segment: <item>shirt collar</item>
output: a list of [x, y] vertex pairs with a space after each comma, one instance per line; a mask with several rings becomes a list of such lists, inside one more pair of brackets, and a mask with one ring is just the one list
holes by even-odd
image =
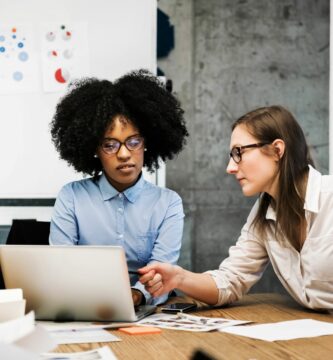
[[304, 207], [304, 209], [309, 211], [311, 212], [318, 213], [319, 209], [319, 203], [321, 188], [321, 179], [322, 177], [320, 172], [315, 169], [310, 165], [309, 166], [309, 170], [307, 186]]
[[271, 220], [276, 221], [276, 213], [272, 206], [270, 205], [269, 205], [266, 212], [266, 216], [265, 216], [267, 220]]
[[[104, 201], [109, 200], [113, 198], [119, 194], [120, 192], [113, 187], [109, 182], [106, 177], [104, 173], [102, 173], [102, 174], [98, 181], [98, 184]], [[136, 183], [131, 187], [125, 190], [123, 193], [128, 200], [133, 203], [135, 202], [144, 187], [145, 183], [142, 173], [141, 172], [140, 177]]]
[[[319, 211], [319, 200], [321, 188], [321, 174], [309, 164], [309, 169], [307, 186], [304, 206], [304, 210], [316, 213]], [[270, 204], [266, 213], [266, 219], [276, 221], [276, 213]]]

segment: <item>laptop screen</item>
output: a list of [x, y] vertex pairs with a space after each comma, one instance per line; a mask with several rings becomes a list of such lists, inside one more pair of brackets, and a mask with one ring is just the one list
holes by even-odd
[[26, 245], [2, 245], [0, 249], [0, 262], [6, 288], [21, 288], [27, 303], [27, 311], [34, 310], [36, 314], [36, 318], [40, 320], [58, 320], [129, 321], [136, 321], [125, 254], [122, 247], [114, 246], [70, 246]]

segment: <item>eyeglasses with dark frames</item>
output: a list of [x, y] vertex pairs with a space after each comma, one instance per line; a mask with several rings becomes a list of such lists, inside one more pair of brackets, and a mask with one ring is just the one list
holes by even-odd
[[126, 145], [124, 146], [130, 151], [136, 151], [141, 149], [144, 145], [144, 138], [140, 136], [134, 136], [127, 138], [123, 143], [118, 140], [110, 138], [104, 139], [101, 144], [101, 148], [103, 152], [109, 155], [116, 154], [120, 149], [122, 145]]
[[259, 148], [269, 144], [271, 144], [267, 142], [263, 142], [265, 143], [258, 143], [250, 144], [242, 146], [234, 146], [229, 154], [230, 158], [232, 158], [234, 162], [238, 164], [240, 163], [242, 159], [243, 149], [252, 148]]

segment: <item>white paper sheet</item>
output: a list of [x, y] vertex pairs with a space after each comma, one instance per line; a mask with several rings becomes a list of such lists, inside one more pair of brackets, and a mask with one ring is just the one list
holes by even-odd
[[34, 35], [34, 27], [32, 23], [16, 23], [15, 21], [10, 23], [0, 23], [1, 52], [0, 61], [0, 94], [6, 94], [28, 93], [37, 92], [39, 88], [40, 77], [39, 74], [39, 58], [35, 44], [36, 38]]
[[155, 314], [141, 320], [136, 324], [146, 326], [153, 326], [157, 327], [170, 329], [175, 330], [183, 330], [197, 332], [205, 332], [219, 329], [224, 327], [237, 325], [247, 323], [250, 321], [236, 320], [232, 320], [224, 318], [212, 318], [199, 316], [195, 316], [187, 314], [181, 313], [176, 314], [178, 315], [162, 314]]
[[121, 341], [121, 339], [102, 329], [83, 329], [79, 330], [72, 330], [50, 331], [48, 332], [51, 337], [58, 345], [63, 344], [85, 343], [104, 342]]
[[55, 360], [60, 358], [66, 360], [74, 359], [75, 360], [117, 360], [116, 356], [114, 354], [111, 349], [107, 346], [103, 346], [103, 347], [88, 351], [83, 352], [69, 353], [46, 353], [41, 355], [41, 359]]
[[23, 298], [22, 289], [9, 289], [5, 290], [0, 290], [0, 322], [8, 321], [14, 319], [24, 316], [25, 312], [26, 301]]
[[38, 360], [40, 359], [39, 355], [30, 352], [16, 346], [14, 344], [10, 344], [0, 343], [0, 359], [3, 360], [17, 360], [15, 359], [24, 360]]
[[296, 320], [273, 323], [247, 326], [240, 326], [222, 329], [219, 331], [237, 335], [246, 336], [252, 338], [268, 341], [288, 340], [292, 339], [313, 337], [325, 335], [333, 335], [333, 323], [325, 322], [309, 319], [303, 319], [301, 320]]
[[[35, 319], [34, 312], [30, 312], [30, 313], [17, 319], [1, 323], [0, 324], [0, 360], [9, 359], [18, 359], [23, 360], [38, 359], [37, 355], [41, 352], [49, 351], [55, 348], [57, 344], [52, 340], [45, 329], [41, 327], [35, 327]], [[10, 343], [12, 344], [9, 346], [5, 346]]]
[[5, 290], [0, 290], [0, 303], [11, 301], [23, 300], [23, 294], [22, 289], [3, 289]]
[[88, 39], [88, 23], [73, 22], [64, 24], [60, 23], [45, 23], [41, 25], [41, 53], [43, 77], [43, 86], [45, 92], [52, 92], [65, 91], [69, 82], [75, 79], [90, 75], [90, 61]]
[[49, 351], [55, 349], [57, 345], [55, 341], [51, 338], [47, 331], [42, 327], [37, 325], [32, 332], [22, 338], [15, 341], [15, 345], [30, 351], [34, 353], [39, 353]]
[[9, 343], [15, 342], [17, 340], [29, 334], [34, 330], [35, 326], [34, 320], [35, 320], [34, 312], [31, 312], [25, 316], [12, 320], [0, 323], [0, 342]]

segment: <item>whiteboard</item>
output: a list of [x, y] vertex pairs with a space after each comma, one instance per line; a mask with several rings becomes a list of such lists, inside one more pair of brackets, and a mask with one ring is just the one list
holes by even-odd
[[[156, 19], [157, 7], [156, 0], [96, 0], [92, 1], [72, 0], [31, 0], [27, 1], [17, 0], [0, 0], [0, 25], [10, 28], [26, 29], [27, 38], [23, 38], [30, 47], [29, 51], [30, 68], [27, 72], [31, 79], [27, 86], [16, 91], [9, 86], [3, 86], [0, 101], [1, 116], [0, 125], [0, 164], [2, 169], [0, 179], [0, 199], [36, 199], [55, 198], [60, 189], [66, 183], [83, 177], [77, 173], [64, 161], [59, 159], [51, 140], [49, 125], [60, 97], [65, 93], [66, 85], [61, 90], [49, 91], [45, 84], [44, 52], [43, 43], [45, 26], [68, 24], [82, 30], [77, 53], [82, 53], [79, 66], [83, 75], [113, 80], [129, 71], [141, 68], [156, 72]], [[11, 217], [33, 217], [34, 210], [43, 213], [47, 219], [49, 214], [45, 215], [46, 209], [30, 208], [0, 209], [0, 223], [7, 223]], [[156, 182], [156, 174], [145, 174], [149, 181]], [[0, 83], [6, 84], [7, 79], [0, 69]]]

